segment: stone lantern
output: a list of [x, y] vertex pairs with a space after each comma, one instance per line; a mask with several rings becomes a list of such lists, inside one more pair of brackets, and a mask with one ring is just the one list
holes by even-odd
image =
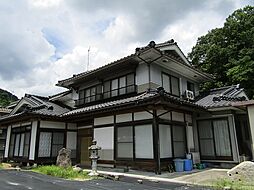
[[100, 149], [101, 151], [101, 147], [100, 147], [96, 145], [97, 143], [97, 141], [93, 140], [92, 143], [92, 145], [88, 148], [90, 153], [90, 158], [92, 162], [92, 171], [88, 174], [91, 176], [98, 176], [97, 169], [97, 160], [99, 159], [98, 152]]

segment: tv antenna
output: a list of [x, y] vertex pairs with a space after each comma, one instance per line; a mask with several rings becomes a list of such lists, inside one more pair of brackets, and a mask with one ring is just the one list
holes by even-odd
[[89, 68], [89, 66], [90, 56], [89, 58], [90, 54], [90, 47], [89, 45], [88, 51], [88, 55], [87, 68], [87, 72]]

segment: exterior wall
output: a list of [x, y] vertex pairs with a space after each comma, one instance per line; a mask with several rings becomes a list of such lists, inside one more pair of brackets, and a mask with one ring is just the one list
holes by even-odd
[[[163, 72], [176, 77], [179, 78], [180, 91], [180, 95], [184, 95], [184, 94], [187, 89], [187, 81], [191, 82], [194, 84], [195, 92], [194, 92], [196, 96], [199, 95], [199, 85], [195, 82], [191, 80], [190, 80], [183, 76], [171, 71], [164, 68], [156, 64], [151, 64], [150, 68], [151, 76], [151, 88], [156, 88], [160, 86], [162, 86], [162, 72]], [[136, 71], [136, 83], [138, 86], [138, 92], [140, 93], [145, 91], [149, 86], [149, 82], [148, 73], [149, 73], [147, 64], [143, 63], [139, 65]]]
[[102, 125], [114, 123], [114, 116], [108, 116], [106, 117], [95, 118], [94, 120], [94, 124], [95, 126], [98, 125]]
[[7, 128], [7, 133], [6, 140], [5, 151], [4, 158], [8, 158], [9, 148], [11, 133], [11, 126], [10, 124]]
[[60, 122], [46, 121], [41, 121], [40, 126], [40, 128], [56, 129], [65, 129], [65, 124], [64, 122]]
[[29, 156], [29, 160], [35, 160], [35, 156], [36, 142], [37, 132], [38, 128], [37, 130], [38, 122], [40, 121], [34, 121], [32, 124], [30, 142], [30, 149]]
[[252, 105], [247, 107], [248, 111], [249, 122], [250, 126], [250, 135], [252, 143], [251, 142], [252, 158], [254, 158], [254, 105]]

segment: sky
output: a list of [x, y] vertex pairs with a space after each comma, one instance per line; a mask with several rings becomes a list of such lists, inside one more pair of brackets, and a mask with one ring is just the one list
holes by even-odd
[[[225, 20], [234, 10], [241, 8], [247, 5], [254, 5], [253, 0], [127, 0], [14, 0], [8, 1], [4, 0], [0, 0], [0, 88], [10, 91], [20, 98], [26, 93], [47, 96], [66, 90], [66, 89], [54, 86], [58, 81], [71, 77], [72, 75], [96, 68], [135, 52], [135, 48], [147, 45], [152, 40], [158, 43], [174, 39], [185, 54], [189, 53], [199, 37], [206, 34], [210, 30], [214, 28], [222, 27]], [[88, 66], [88, 49], [90, 49], [90, 57]]]

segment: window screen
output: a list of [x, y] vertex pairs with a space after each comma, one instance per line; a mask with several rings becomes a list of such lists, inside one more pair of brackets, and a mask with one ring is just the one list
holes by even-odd
[[170, 79], [168, 75], [164, 74], [162, 74], [162, 81], [163, 87], [165, 91], [171, 93], [171, 88]]
[[179, 83], [179, 79], [175, 77], [172, 77], [171, 75], [171, 80], [172, 90], [172, 94], [178, 96], [180, 95]]
[[132, 126], [128, 126], [124, 127], [118, 127], [117, 130], [117, 157], [120, 158], [133, 158], [133, 139]]
[[135, 126], [135, 152], [136, 158], [148, 158], [152, 159], [153, 157], [153, 144], [152, 129], [152, 125], [148, 125], [150, 124], [146, 125]]
[[185, 126], [173, 126], [173, 145], [174, 153], [174, 157], [185, 157], [186, 149], [186, 144], [185, 137], [186, 139], [185, 130]]
[[51, 145], [52, 133], [50, 132], [40, 132], [39, 150], [38, 156], [41, 157], [50, 157], [51, 153]]

